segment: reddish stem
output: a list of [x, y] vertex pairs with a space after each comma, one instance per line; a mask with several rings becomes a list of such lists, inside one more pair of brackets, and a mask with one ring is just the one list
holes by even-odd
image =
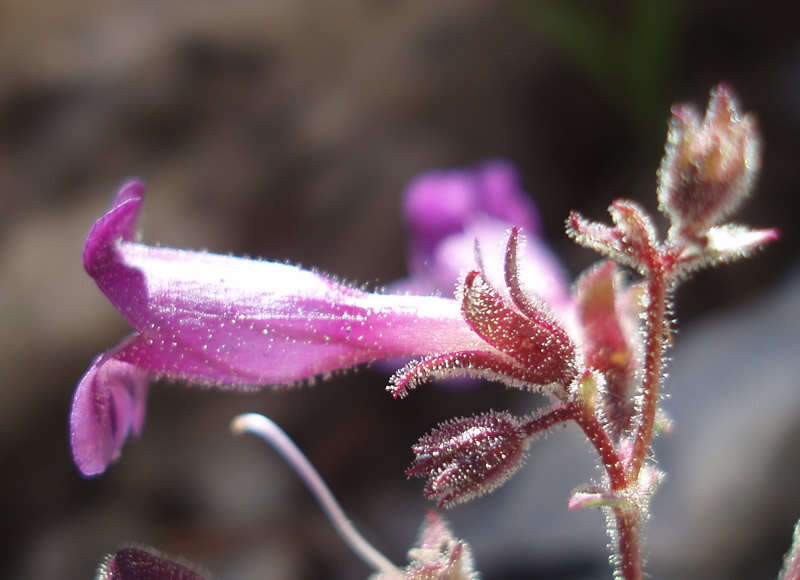
[[[623, 490], [629, 486], [629, 480], [622, 462], [620, 461], [618, 453], [606, 431], [593, 413], [584, 407], [578, 407], [573, 404], [575, 411], [575, 419], [597, 451], [606, 470], [613, 490], [618, 491]], [[619, 559], [618, 565], [625, 580], [642, 580], [642, 572], [640, 546], [639, 519], [638, 514], [630, 509], [613, 508], [614, 516], [616, 520], [617, 538], [618, 543], [617, 552]]]
[[528, 437], [530, 437], [555, 425], [562, 422], [574, 419], [575, 415], [575, 410], [572, 405], [558, 406], [546, 413], [524, 423], [522, 427]]
[[628, 484], [628, 479], [623, 465], [611, 439], [595, 415], [589, 410], [582, 406], [570, 404], [574, 411], [574, 418], [596, 450], [608, 474], [613, 490], [618, 491], [626, 488]]
[[646, 316], [646, 331], [644, 373], [641, 395], [642, 401], [640, 412], [641, 418], [636, 433], [630, 469], [630, 479], [635, 481], [651, 446], [659, 395], [667, 330], [665, 316], [668, 281], [663, 255], [657, 255], [648, 272], [648, 300]]
[[[628, 485], [626, 472], [612, 441], [596, 416], [585, 406], [573, 403], [558, 407], [524, 424], [522, 429], [530, 436], [547, 429], [558, 423], [572, 419], [578, 424], [597, 451], [606, 470], [613, 490], [618, 491], [625, 489]], [[639, 535], [639, 515], [629, 509], [614, 508], [618, 541], [619, 566], [625, 580], [642, 580], [642, 574]]]
[[638, 514], [633, 511], [617, 508], [613, 509], [617, 525], [619, 567], [625, 580], [641, 580], [643, 576], [641, 562], [639, 524]]

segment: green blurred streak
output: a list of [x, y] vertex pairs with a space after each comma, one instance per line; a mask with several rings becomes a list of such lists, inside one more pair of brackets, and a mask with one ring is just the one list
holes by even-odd
[[633, 8], [632, 21], [632, 28], [628, 53], [628, 87], [632, 107], [638, 120], [645, 125], [643, 129], [647, 130], [653, 122], [663, 123], [663, 116], [668, 107], [670, 100], [667, 96], [667, 85], [672, 75], [674, 58], [675, 17], [674, 0], [638, 0]]
[[529, 0], [523, 4], [525, 17], [536, 32], [569, 57], [603, 90], [612, 97], [623, 102], [631, 120], [643, 131], [651, 131], [655, 122], [662, 123], [666, 103], [665, 94], [673, 68], [673, 42], [676, 24], [675, 13], [677, 0], [637, 0], [630, 3], [625, 21], [613, 21], [602, 11], [587, 5], [579, 5], [573, 0]]
[[550, 0], [532, 0], [527, 3], [530, 22], [537, 31], [561, 51], [571, 58], [598, 82], [605, 87], [612, 88], [617, 80], [610, 73], [615, 70], [620, 70], [619, 56], [621, 52], [618, 39], [605, 24], [600, 13], [593, 12], [586, 8], [579, 7], [568, 1]]

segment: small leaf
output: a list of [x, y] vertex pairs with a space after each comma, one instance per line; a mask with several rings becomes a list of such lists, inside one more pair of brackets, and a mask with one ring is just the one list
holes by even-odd
[[573, 491], [568, 502], [568, 511], [574, 511], [586, 508], [619, 507], [626, 501], [602, 491], [591, 491], [587, 488], [579, 488]]

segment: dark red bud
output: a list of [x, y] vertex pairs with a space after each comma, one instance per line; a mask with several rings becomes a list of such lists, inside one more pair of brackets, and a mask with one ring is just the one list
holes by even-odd
[[528, 438], [519, 421], [508, 413], [494, 411], [481, 415], [456, 419], [441, 424], [429, 434], [421, 438], [412, 448], [417, 457], [414, 463], [405, 473], [410, 476], [429, 477], [424, 490], [427, 498], [439, 501], [439, 507], [448, 507], [465, 502], [494, 490], [510, 478], [523, 463], [528, 442]]
[[175, 559], [164, 555], [153, 549], [144, 547], [125, 547], [108, 556], [98, 569], [96, 576], [96, 580], [205, 580], [209, 577], [194, 570], [192, 564], [180, 563]]

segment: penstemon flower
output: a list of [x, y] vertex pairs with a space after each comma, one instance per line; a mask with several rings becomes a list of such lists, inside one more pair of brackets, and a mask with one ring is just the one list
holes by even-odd
[[[118, 457], [128, 433], [140, 434], [143, 428], [149, 379], [163, 377], [225, 388], [247, 389], [265, 385], [286, 385], [327, 375], [336, 370], [383, 359], [463, 351], [486, 352], [489, 357], [493, 349], [468, 327], [455, 298], [367, 293], [318, 273], [285, 264], [143, 245], [135, 241], [136, 222], [144, 197], [144, 184], [132, 180], [121, 187], [109, 211], [95, 223], [88, 236], [83, 257], [85, 269], [136, 331], [115, 347], [97, 357], [79, 383], [72, 401], [70, 432], [73, 457], [80, 471], [87, 476], [99, 475]], [[536, 215], [510, 180], [514, 176], [509, 167], [495, 163], [483, 170], [481, 181], [496, 183], [493, 187], [474, 188], [475, 176], [466, 175], [428, 178], [447, 181], [473, 198], [462, 203], [468, 210], [432, 235], [432, 225], [419, 223], [421, 210], [437, 200], [419, 193], [419, 180], [409, 194], [418, 215], [410, 220], [432, 253], [439, 246], [457, 247], [468, 238], [453, 239], [453, 235], [480, 222], [482, 228], [496, 236], [508, 226], [479, 207], [505, 207], [501, 202], [513, 201], [520, 208], [511, 215], [531, 224]], [[550, 254], [543, 247], [535, 251], [548, 259], [536, 272], [556, 281], [562, 275]], [[447, 275], [421, 262], [414, 277], [401, 284], [418, 285], [422, 276], [445, 281]], [[475, 241], [468, 240], [470, 257]]]
[[[665, 356], [671, 342], [669, 303], [675, 287], [697, 269], [744, 257], [779, 237], [775, 229], [754, 230], [724, 222], [749, 194], [759, 166], [759, 140], [752, 117], [740, 113], [729, 88], [714, 89], [704, 120], [689, 107], [674, 107], [665, 156], [658, 172], [658, 205], [671, 224], [662, 241], [651, 217], [633, 200], [615, 200], [609, 208], [613, 225], [591, 222], [574, 211], [567, 220], [567, 233], [577, 242], [609, 258], [586, 271], [569, 292], [558, 264], [537, 238], [536, 215], [522, 193], [513, 169], [501, 162], [488, 163], [475, 170], [429, 173], [414, 181], [406, 198], [406, 214], [414, 235], [410, 253], [411, 277], [392, 286], [392, 294], [366, 293], [318, 273], [283, 264], [148, 246], [134, 241], [136, 221], [145, 189], [134, 180], [122, 186], [111, 208], [91, 229], [84, 252], [84, 268], [135, 329], [131, 337], [96, 358], [74, 392], [70, 423], [73, 457], [83, 475], [98, 475], [118, 456], [127, 434], [143, 430], [148, 379], [165, 377], [227, 388], [249, 388], [311, 380], [343, 368], [379, 360], [416, 357], [394, 373], [386, 390], [402, 399], [425, 382], [454, 376], [489, 380], [549, 397], [549, 407], [523, 417], [500, 411], [445, 421], [417, 442], [408, 475], [427, 478], [424, 494], [445, 509], [497, 489], [522, 466], [532, 440], [559, 424], [575, 422], [597, 452], [604, 476], [575, 489], [568, 508], [600, 507], [607, 516], [615, 578], [642, 579], [641, 537], [651, 497], [664, 477], [652, 458], [652, 438], [670, 425], [660, 405]], [[375, 557], [382, 578], [473, 578], [467, 546], [455, 540], [434, 515], [410, 564], [403, 572]], [[455, 283], [455, 297], [445, 297]], [[526, 246], [523, 231], [533, 235]]]

